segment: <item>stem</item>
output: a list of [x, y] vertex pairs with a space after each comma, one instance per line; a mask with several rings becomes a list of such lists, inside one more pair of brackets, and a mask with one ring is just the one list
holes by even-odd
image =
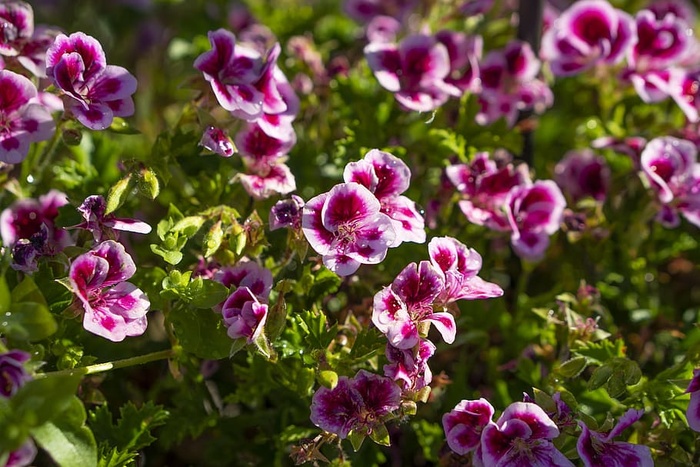
[[168, 359], [176, 356], [178, 352], [174, 349], [169, 349], [140, 356], [123, 359], [110, 362], [101, 363], [77, 368], [37, 374], [36, 377], [66, 376], [81, 375], [81, 376], [108, 371], [116, 369], [139, 365], [159, 360]]

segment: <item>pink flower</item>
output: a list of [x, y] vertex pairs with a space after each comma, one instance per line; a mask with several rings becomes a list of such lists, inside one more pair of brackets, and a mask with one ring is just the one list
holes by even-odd
[[422, 111], [432, 111], [446, 102], [450, 95], [460, 96], [462, 92], [456, 87], [445, 82], [450, 72], [450, 57], [446, 46], [437, 41], [435, 37], [423, 34], [416, 34], [404, 38], [398, 45], [390, 43], [374, 42], [367, 45], [364, 50], [365, 56], [371, 69], [382, 87], [394, 93], [396, 100], [409, 110]]
[[463, 299], [469, 300], [489, 298], [503, 296], [503, 289], [495, 284], [483, 280], [478, 275], [482, 265], [482, 258], [476, 250], [468, 248], [457, 240], [451, 237], [436, 237], [431, 240], [428, 246], [431, 264], [443, 275], [445, 286], [437, 301], [442, 304], [446, 304]]
[[[492, 420], [494, 413], [494, 408], [486, 399], [482, 398], [476, 400], [463, 400], [451, 411], [443, 415], [442, 422], [443, 428], [445, 432], [448, 445], [454, 452], [460, 455], [465, 455], [470, 452], [480, 450], [482, 432], [487, 425], [496, 425]], [[480, 457], [479, 453], [476, 457]]]
[[21, 239], [30, 239], [33, 235], [41, 233], [41, 226], [45, 225], [48, 230], [48, 242], [56, 252], [71, 244], [72, 240], [66, 231], [55, 227], [54, 221], [58, 214], [58, 208], [69, 203], [65, 194], [56, 190], [52, 190], [37, 199], [27, 198], [17, 201], [0, 213], [0, 236], [4, 245], [11, 246]]
[[653, 0], [646, 8], [654, 13], [655, 17], [658, 19], [662, 19], [669, 14], [672, 14], [687, 24], [694, 24], [696, 13], [694, 7], [686, 0]]
[[575, 202], [589, 196], [599, 202], [605, 201], [610, 180], [610, 170], [604, 158], [595, 156], [593, 152], [588, 150], [569, 151], [555, 167], [555, 181]]
[[323, 257], [324, 264], [332, 271], [341, 276], [346, 276], [355, 272], [361, 264], [377, 264], [383, 260], [389, 247], [395, 243], [396, 235], [392, 221], [387, 215], [380, 212], [381, 204], [374, 194], [362, 185], [353, 182], [336, 185], [328, 192], [317, 196], [308, 201], [303, 209], [302, 220], [302, 230], [312, 248]]
[[277, 194], [285, 195], [295, 190], [296, 186], [295, 178], [288, 166], [282, 162], [278, 162], [273, 165], [264, 165], [256, 167], [254, 172], [250, 174], [239, 174], [238, 177], [241, 183], [248, 194], [255, 199], [266, 199]]
[[127, 218], [117, 218], [113, 213], [105, 214], [106, 210], [106, 200], [100, 195], [93, 195], [87, 197], [77, 209], [85, 220], [74, 227], [88, 230], [92, 232], [95, 242], [100, 242], [106, 239], [117, 240], [118, 236], [115, 230], [146, 234], [150, 233], [151, 227], [146, 223], [135, 219]]
[[693, 377], [685, 392], [690, 394], [690, 401], [686, 413], [688, 425], [695, 431], [700, 432], [700, 368], [693, 370]]
[[649, 447], [625, 442], [613, 441], [615, 437], [621, 435], [624, 430], [640, 419], [645, 410], [630, 409], [620, 418], [617, 425], [606, 435], [590, 430], [584, 422], [578, 421], [582, 432], [577, 442], [577, 450], [585, 467], [596, 467], [602, 465], [632, 465], [640, 467], [652, 467], [654, 464]]
[[31, 465], [37, 454], [37, 449], [35, 443], [30, 439], [29, 439], [21, 445], [18, 449], [9, 453], [9, 457], [3, 467], [25, 467]]
[[28, 41], [24, 42], [19, 55], [13, 58], [26, 69], [35, 76], [41, 78], [46, 78], [46, 53], [48, 49], [60, 33], [60, 31], [54, 28], [45, 26], [37, 26]]
[[429, 385], [432, 379], [432, 373], [427, 364], [428, 359], [433, 355], [436, 349], [435, 345], [427, 339], [421, 339], [418, 344], [414, 348], [404, 349], [399, 349], [387, 343], [385, 354], [389, 363], [383, 367], [384, 375], [396, 381], [400, 381], [403, 387], [404, 391], [409, 391], [416, 392]]
[[[55, 123], [48, 110], [43, 106], [37, 103], [37, 89], [31, 81], [23, 76], [8, 70], [1, 70], [0, 75], [0, 162], [15, 164], [22, 162], [27, 155], [31, 143], [50, 139], [53, 135], [55, 128]], [[5, 4], [0, 3], [0, 8]]]
[[84, 309], [83, 325], [86, 330], [114, 342], [122, 341], [126, 336], [138, 336], [145, 332], [147, 325], [146, 314], [150, 306], [150, 302], [144, 293], [132, 284], [126, 281], [135, 273], [136, 267], [131, 256], [127, 254], [123, 246], [112, 240], [107, 240], [98, 245], [90, 251], [75, 258], [71, 264], [69, 272], [69, 280], [72, 291], [76, 294]]
[[340, 377], [336, 386], [332, 389], [321, 387], [317, 390], [312, 399], [310, 420], [318, 427], [328, 432], [336, 434], [341, 438], [346, 438], [351, 431], [356, 433], [365, 434], [371, 433], [375, 426], [381, 425], [388, 415], [399, 408], [401, 393], [400, 389], [391, 379], [368, 372], [360, 369], [353, 379], [345, 376]]
[[651, 10], [642, 10], [637, 13], [636, 18], [637, 42], [628, 50], [628, 62], [630, 67], [639, 71], [650, 70], [662, 70], [667, 67], [678, 63], [688, 53], [693, 39], [692, 30], [688, 25], [673, 14], [669, 14], [658, 19]]
[[199, 144], [208, 150], [223, 157], [230, 157], [238, 151], [232, 140], [223, 129], [211, 126], [209, 126], [203, 134]]
[[378, 16], [389, 16], [398, 19], [402, 19], [416, 6], [417, 0], [344, 0], [343, 5], [343, 11], [352, 19], [361, 24], [366, 24], [370, 21]]
[[553, 444], [552, 440], [558, 437], [560, 433], [556, 425], [539, 406], [532, 403], [522, 402], [516, 402], [507, 407], [496, 423], [486, 423], [481, 434], [481, 457], [482, 465], [504, 467], [515, 467], [527, 465], [535, 465], [545, 467], [574, 467], [573, 463], [564, 456]]
[[386, 335], [390, 344], [399, 349], [411, 349], [420, 342], [420, 338], [427, 335], [427, 326], [434, 324], [447, 344], [454, 342], [456, 334], [456, 326], [453, 315], [446, 312], [434, 312], [433, 304], [444, 288], [445, 284], [442, 275], [427, 261], [421, 261], [419, 265], [411, 263], [402, 270], [389, 287], [385, 287], [375, 295], [372, 314], [372, 322], [380, 331]]
[[445, 82], [456, 87], [462, 92], [476, 92], [480, 90], [479, 77], [479, 65], [477, 61], [481, 59], [483, 48], [483, 40], [480, 35], [471, 37], [461, 33], [448, 30], [443, 30], [438, 32], [435, 36], [438, 42], [442, 43], [447, 49], [450, 62], [450, 70], [447, 77], [445, 78]]
[[381, 212], [389, 216], [397, 236], [392, 247], [398, 246], [404, 241], [409, 242], [424, 243], [426, 238], [425, 230], [425, 221], [418, 211], [414, 202], [400, 194], [407, 190], [410, 184], [411, 172], [407, 165], [400, 159], [386, 152], [375, 149], [368, 152], [362, 160], [349, 163], [344, 170], [344, 181], [358, 183], [369, 189], [381, 203]]
[[212, 279], [220, 283], [229, 288], [246, 288], [259, 299], [266, 302], [269, 296], [272, 287], [273, 277], [271, 271], [259, 265], [254, 261], [242, 260], [232, 266], [220, 268], [212, 274]]
[[536, 182], [531, 186], [522, 186], [513, 188], [509, 193], [505, 205], [507, 215], [511, 229], [511, 242], [515, 251], [518, 255], [531, 260], [536, 260], [542, 257], [549, 244], [549, 236], [555, 233], [560, 227], [566, 202], [558, 186], [550, 180]]
[[636, 29], [634, 20], [626, 13], [613, 7], [605, 0], [582, 0], [574, 4], [564, 12], [544, 34], [542, 39], [541, 58], [549, 62], [553, 73], [557, 76], [566, 76], [576, 74], [599, 64], [613, 65], [622, 60], [636, 40]]
[[125, 68], [106, 64], [106, 58], [101, 45], [96, 39], [81, 32], [69, 35], [59, 34], [47, 52], [46, 59], [46, 73], [56, 87], [60, 89], [67, 98], [66, 109], [71, 111], [82, 124], [93, 130], [102, 130], [110, 126], [114, 117], [125, 117], [134, 114], [134, 103], [131, 96], [136, 91], [137, 81]]
[[34, 31], [34, 22], [33, 9], [28, 3], [21, 1], [9, 1], [0, 3], [0, 21], [3, 26], [3, 33], [0, 39], [0, 55], [9, 56], [16, 56], [20, 54], [25, 42], [31, 38]]
[[222, 306], [222, 312], [224, 323], [228, 330], [227, 333], [232, 339], [246, 338], [248, 343], [254, 342], [261, 334], [267, 318], [268, 310], [268, 305], [265, 303], [261, 303], [257, 296], [247, 287], [239, 287], [229, 296]]
[[288, 133], [284, 135], [273, 136], [263, 130], [261, 126], [257, 123], [249, 123], [235, 136], [235, 142], [247, 166], [253, 168], [262, 165], [271, 165], [289, 152], [296, 142], [296, 135], [290, 124]]

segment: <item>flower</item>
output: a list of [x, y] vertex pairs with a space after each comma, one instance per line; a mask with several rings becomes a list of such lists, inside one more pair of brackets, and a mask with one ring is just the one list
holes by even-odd
[[601, 203], [605, 200], [610, 179], [610, 170], [604, 158], [595, 156], [593, 152], [589, 150], [567, 152], [562, 160], [555, 165], [555, 182], [576, 202], [586, 197], [590, 197]]
[[20, 350], [11, 350], [0, 355], [0, 397], [7, 398], [14, 396], [21, 387], [33, 378], [26, 372], [23, 364], [30, 360], [30, 354]]
[[401, 194], [407, 190], [410, 184], [411, 172], [407, 165], [400, 159], [384, 151], [373, 149], [368, 152], [362, 160], [347, 164], [344, 170], [344, 181], [359, 183], [371, 191], [381, 203], [380, 211], [390, 217], [396, 234], [395, 242], [390, 246], [395, 247], [405, 241], [409, 242], [424, 243], [426, 238], [425, 230], [425, 222], [418, 210], [415, 203]]
[[636, 29], [634, 20], [630, 15], [613, 7], [605, 0], [582, 0], [574, 4], [564, 12], [544, 34], [542, 38], [541, 56], [545, 61], [549, 61], [552, 72], [557, 76], [566, 76], [576, 74], [599, 64], [613, 65], [622, 60], [636, 40]]
[[[36, 101], [38, 93], [36, 88], [30, 80], [18, 74], [8, 70], [0, 70], [0, 162], [15, 164], [22, 162], [27, 155], [30, 143], [51, 139], [55, 129], [55, 123], [48, 110]], [[0, 3], [0, 7], [5, 4]]]
[[253, 261], [243, 260], [232, 266], [221, 268], [214, 273], [212, 279], [218, 282], [229, 288], [236, 287], [236, 288], [243, 287], [247, 288], [259, 299], [266, 301], [270, 293], [272, 287], [273, 277], [271, 271], [262, 267]]
[[23, 47], [24, 43], [30, 39], [34, 31], [34, 20], [33, 9], [28, 3], [21, 1], [9, 1], [0, 3], [0, 22], [2, 22], [2, 27], [3, 33], [0, 39], [0, 55], [7, 56], [15, 56], [19, 55]]
[[346, 438], [351, 431], [364, 434], [370, 434], [375, 427], [382, 424], [384, 418], [400, 406], [401, 391], [397, 385], [389, 378], [373, 374], [364, 370], [359, 370], [355, 377], [349, 378], [345, 376], [340, 377], [336, 386], [332, 389], [321, 387], [317, 390], [312, 399], [310, 420], [318, 427], [328, 432], [336, 434], [341, 438]]
[[434, 312], [433, 303], [443, 290], [445, 285], [443, 277], [429, 261], [421, 261], [420, 264], [411, 263], [402, 270], [389, 287], [385, 287], [374, 296], [374, 302], [372, 314], [372, 322], [382, 333], [386, 334], [388, 340], [391, 345], [399, 349], [410, 349], [420, 342], [420, 338], [427, 335], [426, 325], [434, 324], [446, 343], [454, 342], [456, 331], [456, 326], [453, 315], [446, 312]]
[[208, 150], [213, 152], [223, 157], [230, 157], [237, 152], [237, 149], [230, 137], [226, 133], [225, 131], [217, 127], [209, 126], [203, 134], [199, 144]]
[[398, 19], [401, 19], [409, 13], [415, 6], [417, 2], [416, 0], [345, 0], [343, 3], [343, 11], [352, 19], [361, 24], [366, 24], [373, 19], [379, 16], [387, 16]]
[[436, 349], [435, 345], [427, 339], [421, 339], [415, 347], [407, 349], [399, 349], [387, 343], [385, 354], [389, 363], [383, 367], [384, 375], [396, 381], [400, 381], [405, 391], [419, 391], [423, 388], [429, 385], [432, 379], [432, 373], [427, 364], [428, 359], [433, 355]]
[[627, 428], [640, 419], [645, 410], [630, 409], [620, 418], [617, 425], [606, 435], [590, 430], [585, 423], [579, 420], [579, 425], [582, 431], [577, 442], [577, 450], [585, 467], [596, 467], [602, 465], [632, 465], [640, 467], [652, 467], [654, 464], [649, 447], [625, 442], [612, 441], [612, 439], [620, 435]]
[[394, 244], [396, 236], [392, 221], [387, 215], [380, 212], [381, 204], [372, 192], [360, 184], [353, 182], [336, 185], [328, 192], [310, 199], [304, 206], [302, 216], [302, 230], [312, 248], [323, 257], [324, 264], [332, 271], [341, 276], [346, 276], [355, 272], [361, 264], [376, 264], [382, 261], [386, 255], [388, 248]]
[[435, 36], [438, 42], [442, 43], [447, 49], [450, 62], [450, 71], [444, 81], [464, 92], [470, 91], [475, 92], [480, 91], [479, 68], [478, 60], [481, 59], [483, 48], [483, 40], [481, 36], [476, 36], [470, 37], [465, 34], [449, 30], [443, 30], [438, 32]]
[[296, 189], [296, 184], [294, 176], [289, 168], [286, 164], [279, 162], [269, 166], [263, 165], [256, 167], [257, 171], [250, 174], [239, 174], [238, 177], [241, 183], [248, 194], [255, 199], [266, 199], [276, 194], [288, 194]]
[[77, 209], [85, 220], [74, 227], [89, 230], [93, 234], [95, 242], [100, 242], [106, 239], [118, 239], [115, 230], [146, 234], [150, 233], [151, 227], [146, 223], [135, 219], [125, 218], [118, 218], [111, 213], [105, 215], [106, 207], [106, 200], [100, 195], [92, 195], [87, 197]]
[[134, 103], [132, 97], [137, 87], [137, 80], [123, 67], [106, 64], [106, 58], [101, 45], [96, 39], [81, 32], [76, 32], [69, 36], [59, 34], [46, 53], [46, 73], [53, 83], [67, 97], [66, 110], [70, 110], [83, 125], [94, 130], [102, 130], [110, 126], [114, 117], [126, 117], [134, 114]]
[[254, 293], [247, 287], [238, 287], [226, 300], [222, 306], [222, 312], [224, 323], [227, 328], [227, 334], [233, 339], [242, 338], [246, 338], [248, 343], [254, 342], [261, 334], [267, 318], [268, 310], [268, 305], [260, 302]]
[[35, 443], [30, 439], [29, 439], [17, 449], [9, 453], [9, 457], [3, 467], [25, 467], [30, 465], [34, 460], [37, 454], [37, 449]]
[[695, 431], [700, 432], [700, 368], [693, 370], [693, 376], [685, 392], [690, 394], [690, 401], [686, 413], [688, 425]]
[[437, 303], [446, 304], [462, 299], [471, 300], [503, 296], [503, 290], [500, 286], [483, 280], [478, 275], [482, 265], [482, 258], [476, 250], [468, 248], [457, 240], [451, 237], [437, 237], [432, 239], [428, 245], [430, 260], [435, 269], [442, 274], [445, 286], [437, 299]]
[[442, 420], [443, 428], [445, 432], [448, 445], [454, 452], [460, 455], [464, 455], [472, 451], [480, 450], [482, 432], [487, 425], [496, 425], [492, 420], [494, 413], [494, 407], [484, 398], [476, 400], [463, 400], [456, 405], [454, 409], [443, 415]]
[[88, 331], [115, 342], [121, 341], [128, 336], [138, 336], [145, 332], [147, 325], [146, 314], [150, 306], [150, 302], [144, 293], [134, 285], [126, 281], [135, 273], [136, 268], [135, 264], [122, 245], [112, 240], [106, 240], [91, 250], [75, 258], [71, 264], [69, 272], [70, 289], [76, 294], [84, 310], [83, 326]]
[[18, 200], [0, 213], [0, 236], [4, 245], [12, 246], [21, 239], [31, 239], [33, 235], [41, 233], [42, 225], [46, 226], [48, 230], [47, 246], [52, 246], [51, 250], [57, 252], [73, 242], [66, 231], [55, 227], [54, 221], [58, 215], [58, 208], [68, 204], [67, 195], [57, 190], [52, 190], [36, 199], [28, 198]]
[[559, 467], [574, 467], [573, 463], [564, 456], [553, 444], [552, 440], [558, 437], [560, 433], [556, 425], [538, 405], [526, 402], [514, 402], [506, 408], [495, 424], [487, 423], [483, 428], [481, 435], [481, 455], [482, 465], [504, 467], [512, 467], [528, 465]]
[[281, 200], [276, 203], [271, 209], [269, 217], [269, 228], [272, 231], [285, 227], [297, 230], [301, 229], [302, 209], [305, 203], [302, 198], [296, 195], [292, 195], [289, 199]]

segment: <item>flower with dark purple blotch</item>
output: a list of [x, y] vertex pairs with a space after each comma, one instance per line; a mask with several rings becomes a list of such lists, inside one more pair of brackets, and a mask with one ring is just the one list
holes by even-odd
[[34, 31], [34, 18], [32, 6], [26, 2], [14, 0], [0, 3], [0, 22], [2, 25], [2, 35], [0, 35], [0, 55], [12, 57], [19, 55], [26, 41], [30, 39]]
[[248, 124], [235, 136], [235, 143], [242, 156], [246, 166], [253, 170], [262, 165], [272, 165], [282, 157], [287, 155], [296, 142], [296, 135], [290, 124], [287, 134], [276, 136], [272, 136], [264, 131], [257, 122]]
[[599, 64], [613, 65], [622, 60], [636, 39], [636, 29], [634, 19], [623, 11], [616, 9], [605, 0], [584, 0], [575, 3], [562, 14], [544, 34], [542, 38], [541, 56], [545, 61], [549, 61], [552, 72], [557, 76], [566, 76], [576, 74]]
[[257, 170], [253, 173], [247, 174], [238, 174], [237, 176], [245, 190], [251, 197], [258, 200], [265, 199], [278, 194], [284, 195], [296, 190], [296, 183], [295, 178], [288, 166], [283, 163], [279, 162], [269, 166], [263, 165], [256, 167]]
[[503, 295], [503, 290], [500, 286], [483, 280], [478, 275], [482, 265], [482, 258], [476, 250], [468, 248], [462, 243], [451, 237], [435, 237], [429, 243], [428, 248], [431, 262], [437, 271], [443, 275], [445, 285], [443, 290], [440, 294], [437, 301], [444, 305], [461, 299], [470, 300], [498, 297]]
[[389, 378], [377, 375], [360, 369], [353, 379], [345, 376], [340, 377], [336, 386], [332, 389], [321, 387], [317, 390], [312, 399], [310, 420], [318, 427], [328, 432], [336, 434], [341, 438], [346, 438], [350, 432], [365, 434], [370, 434], [376, 426], [383, 424], [385, 418], [400, 407], [401, 389]]
[[20, 54], [14, 58], [26, 69], [34, 75], [40, 78], [46, 78], [46, 53], [49, 48], [61, 31], [53, 27], [41, 26], [37, 26], [32, 35], [23, 45]]
[[43, 224], [48, 228], [47, 246], [51, 246], [51, 250], [57, 252], [73, 242], [67, 231], [55, 227], [54, 221], [58, 215], [58, 208], [68, 204], [67, 195], [57, 190], [52, 190], [36, 199], [28, 198], [18, 200], [0, 213], [0, 236], [4, 245], [12, 246], [21, 239], [31, 239], [34, 234], [41, 234]]
[[[448, 445], [454, 452], [460, 455], [464, 455], [472, 451], [480, 451], [481, 443], [481, 436], [484, 428], [488, 425], [496, 425], [492, 420], [494, 413], [494, 407], [484, 398], [476, 400], [463, 400], [458, 404], [450, 412], [443, 415], [442, 420], [443, 428], [445, 432]], [[480, 457], [478, 453], [474, 455]]]
[[222, 306], [222, 312], [224, 323], [227, 328], [227, 334], [233, 339], [246, 338], [248, 343], [252, 343], [261, 335], [267, 318], [268, 310], [268, 305], [265, 303], [261, 303], [257, 296], [247, 287], [238, 287], [226, 300]]
[[453, 343], [456, 335], [456, 325], [453, 316], [447, 312], [434, 312], [433, 304], [445, 286], [444, 279], [438, 270], [428, 261], [421, 261], [419, 265], [415, 263], [411, 263], [402, 270], [389, 287], [385, 287], [375, 295], [372, 314], [372, 323], [385, 335], [391, 345], [400, 349], [409, 349], [419, 343], [421, 337], [426, 337], [429, 325], [434, 324], [447, 344]]
[[401, 20], [412, 10], [417, 3], [417, 0], [345, 0], [343, 3], [343, 11], [352, 19], [361, 24], [366, 24], [378, 16], [387, 16]]
[[91, 250], [75, 258], [71, 264], [69, 272], [69, 281], [71, 289], [80, 301], [84, 310], [83, 326], [88, 331], [114, 342], [122, 341], [125, 337], [143, 335], [147, 326], [146, 314], [150, 306], [147, 296], [139, 289], [127, 281], [136, 271], [135, 263], [122, 245], [112, 240], [108, 240], [101, 243]]
[[30, 375], [25, 371], [24, 364], [31, 359], [30, 354], [20, 350], [11, 350], [0, 355], [0, 397], [7, 398], [13, 397], [24, 384], [32, 379]]
[[511, 242], [515, 251], [519, 256], [532, 260], [536, 260], [542, 257], [549, 244], [549, 237], [559, 229], [562, 220], [566, 202], [558, 186], [551, 180], [537, 181], [533, 185], [516, 187], [510, 191], [505, 203], [506, 211], [511, 229]]
[[48, 110], [36, 101], [38, 93], [34, 84], [25, 77], [8, 70], [1, 70], [0, 75], [0, 162], [15, 164], [19, 163], [26, 157], [29, 150], [30, 143], [51, 139], [55, 129], [55, 123]]
[[199, 144], [208, 150], [223, 157], [230, 157], [238, 151], [232, 140], [224, 130], [220, 128], [209, 126], [203, 134]]
[[362, 160], [347, 164], [344, 170], [344, 182], [357, 182], [369, 189], [377, 198], [381, 204], [381, 212], [387, 215], [391, 218], [397, 236], [393, 248], [405, 241], [409, 242], [424, 243], [426, 238], [424, 217], [418, 212], [415, 202], [400, 194], [409, 189], [411, 174], [409, 167], [400, 159], [384, 151], [373, 149], [368, 152]]
[[219, 282], [228, 288], [233, 288], [246, 287], [260, 300], [267, 301], [272, 287], [273, 277], [271, 271], [259, 265], [255, 261], [244, 260], [237, 262], [234, 266], [222, 267], [213, 273], [213, 280]]
[[577, 450], [585, 467], [612, 466], [624, 466], [633, 465], [637, 467], [653, 467], [654, 464], [649, 447], [625, 442], [613, 441], [613, 438], [618, 437], [626, 429], [642, 417], [644, 410], [630, 409], [619, 419], [618, 423], [608, 434], [604, 434], [590, 430], [585, 423], [579, 420], [579, 425], [582, 431], [577, 442]]
[[305, 203], [302, 198], [296, 195], [292, 195], [289, 199], [281, 200], [276, 203], [271, 209], [269, 217], [269, 228], [272, 231], [282, 228], [290, 228], [298, 231], [301, 227], [302, 210]]
[[695, 431], [700, 432], [700, 368], [698, 368], [693, 370], [693, 376], [685, 392], [690, 394], [690, 399], [686, 413], [687, 420], [689, 427]]
[[649, 180], [653, 188], [657, 192], [659, 200], [663, 203], [669, 203], [682, 192], [684, 187], [692, 177], [697, 157], [697, 148], [692, 142], [672, 137], [661, 137], [649, 141], [641, 155], [641, 166], [643, 172]]
[[37, 454], [37, 449], [33, 440], [29, 439], [17, 449], [9, 453], [9, 457], [3, 467], [25, 467], [31, 465]]
[[652, 0], [652, 2], [645, 8], [653, 13], [657, 19], [662, 19], [669, 14], [672, 14], [687, 24], [694, 24], [696, 15], [695, 9], [689, 1], [685, 0]]
[[51, 256], [57, 253], [55, 244], [49, 240], [51, 235], [48, 226], [42, 222], [38, 232], [34, 234], [28, 239], [19, 239], [12, 248], [12, 260], [11, 267], [15, 270], [21, 271], [30, 275], [38, 270], [38, 261], [41, 256]]
[[332, 271], [341, 276], [346, 276], [355, 272], [361, 264], [378, 264], [385, 258], [388, 248], [394, 244], [397, 236], [391, 218], [380, 212], [381, 204], [374, 194], [361, 184], [352, 182], [337, 185], [327, 192], [310, 199], [304, 206], [302, 216], [302, 230], [312, 248], [323, 257], [324, 264]]
[[515, 467], [529, 465], [547, 467], [574, 467], [573, 463], [562, 454], [551, 441], [558, 437], [560, 432], [556, 425], [539, 406], [532, 403], [522, 402], [515, 402], [506, 408], [495, 424], [487, 424], [483, 429], [481, 436], [481, 455], [482, 465], [504, 467]]
[[610, 180], [610, 170], [604, 158], [596, 156], [591, 150], [568, 151], [562, 160], [555, 165], [555, 182], [569, 195], [574, 203], [586, 197], [590, 197], [601, 203], [605, 200]]
[[445, 82], [454, 86], [463, 92], [478, 92], [480, 89], [480, 81], [479, 66], [478, 62], [481, 58], [483, 49], [483, 40], [481, 36], [467, 36], [466, 34], [449, 30], [443, 30], [438, 32], [435, 36], [438, 42], [442, 43], [447, 49], [450, 62], [450, 70], [445, 80]]
[[105, 214], [106, 210], [106, 200], [100, 195], [92, 195], [87, 197], [77, 209], [85, 220], [74, 227], [88, 230], [92, 232], [95, 242], [100, 242], [106, 239], [117, 240], [118, 236], [114, 230], [146, 234], [150, 233], [151, 227], [145, 222], [129, 218], [117, 218], [113, 213]]
[[446, 46], [438, 41], [435, 37], [423, 34], [415, 34], [405, 38], [398, 44], [379, 42], [371, 42], [364, 48], [364, 53], [370, 67], [381, 86], [393, 93], [397, 101], [407, 109], [418, 111], [432, 111], [444, 104], [451, 95], [458, 97], [462, 94], [461, 90], [445, 81], [450, 72], [450, 57]]
[[46, 53], [46, 73], [56, 87], [62, 91], [67, 98], [65, 110], [70, 110], [83, 125], [94, 130], [103, 130], [110, 126], [114, 117], [126, 117], [134, 114], [134, 103], [132, 97], [137, 87], [137, 79], [123, 67], [106, 64], [106, 57], [101, 45], [96, 39], [81, 32], [77, 32], [67, 36], [60, 33]]
[[427, 339], [421, 339], [418, 344], [412, 348], [406, 349], [399, 349], [388, 343], [385, 352], [389, 364], [383, 366], [384, 375], [396, 381], [400, 381], [405, 391], [419, 391], [423, 388], [429, 385], [432, 379], [432, 373], [427, 364], [428, 360], [434, 353], [436, 349], [435, 345]]

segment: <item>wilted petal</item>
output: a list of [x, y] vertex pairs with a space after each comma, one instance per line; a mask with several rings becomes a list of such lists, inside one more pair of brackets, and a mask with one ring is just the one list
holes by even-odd
[[301, 222], [302, 210], [305, 203], [302, 198], [296, 195], [292, 195], [290, 199], [278, 201], [271, 209], [269, 217], [269, 228], [272, 231], [285, 227], [289, 228], [298, 229], [301, 227]]

